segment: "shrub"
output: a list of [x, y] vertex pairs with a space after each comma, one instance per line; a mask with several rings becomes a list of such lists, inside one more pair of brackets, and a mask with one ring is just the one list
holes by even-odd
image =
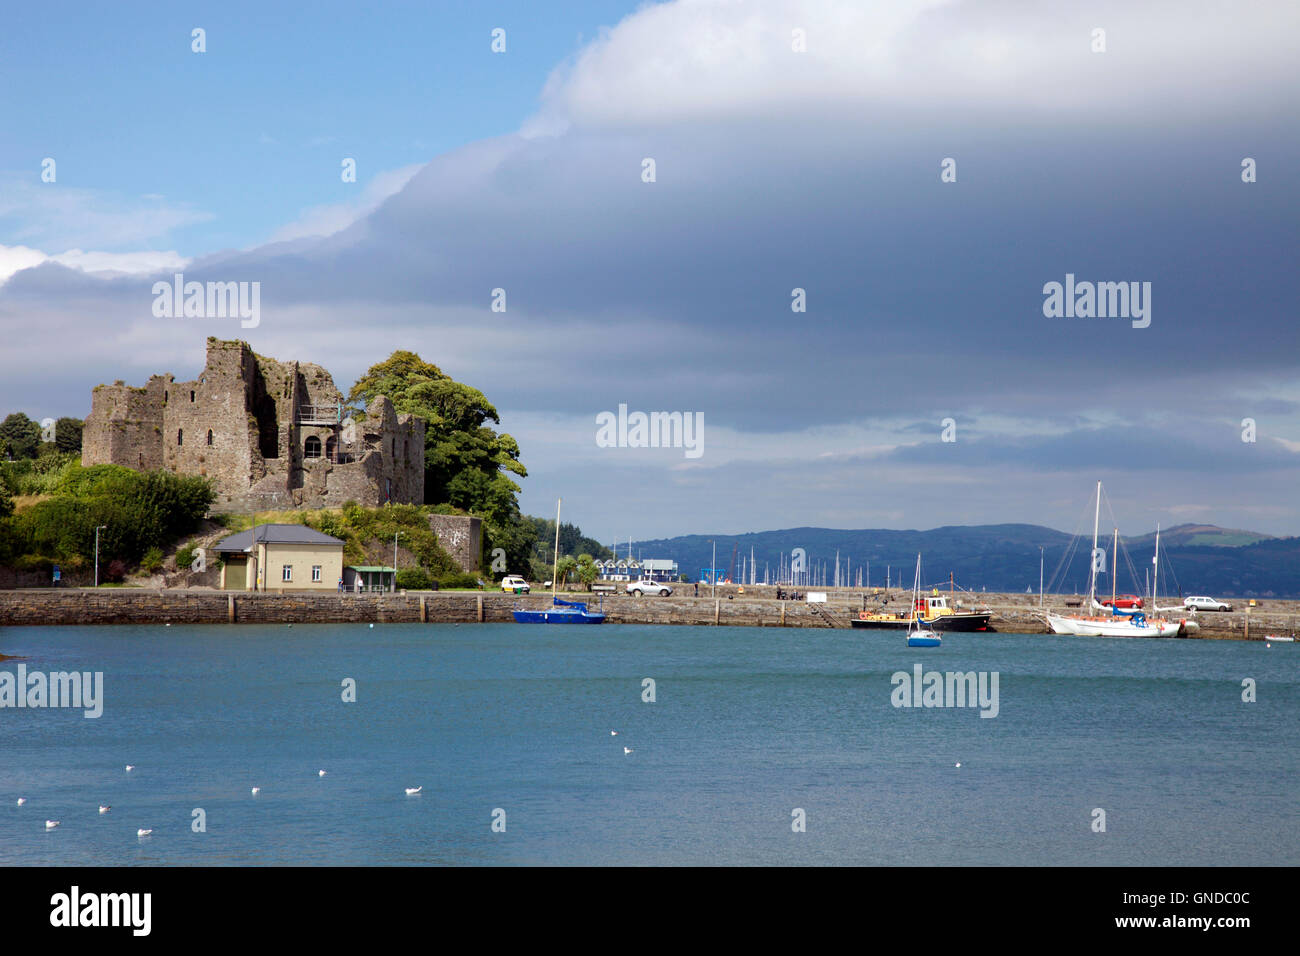
[[110, 582], [121, 582], [125, 577], [127, 568], [125, 562], [119, 559], [114, 559], [107, 564], [107, 566], [101, 568], [101, 579]]
[[163, 562], [163, 554], [160, 548], [155, 546], [148, 549], [141, 558], [140, 566], [147, 574], [155, 574], [161, 569]]
[[196, 550], [192, 542], [189, 542], [178, 551], [175, 558], [177, 570], [187, 570], [191, 565], [196, 554]]
[[440, 589], [478, 588], [478, 579], [476, 575], [464, 572], [451, 572], [443, 575], [438, 579]]
[[396, 581], [398, 589], [411, 590], [427, 590], [431, 588], [433, 580], [426, 570], [418, 568], [402, 568], [397, 571]]

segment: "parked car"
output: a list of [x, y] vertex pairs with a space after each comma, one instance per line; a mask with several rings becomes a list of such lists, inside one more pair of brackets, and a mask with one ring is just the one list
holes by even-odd
[[644, 593], [655, 594], [666, 597], [672, 593], [672, 588], [662, 583], [647, 579], [641, 579], [627, 584], [626, 593], [640, 596]]
[[1200, 610], [1230, 612], [1234, 609], [1231, 604], [1206, 596], [1189, 596], [1184, 601], [1184, 607], [1190, 610]]
[[520, 576], [507, 576], [502, 578], [501, 583], [502, 592], [525, 593], [529, 593], [530, 588], [527, 582]]
[[[1117, 608], [1126, 609], [1140, 609], [1144, 606], [1142, 598], [1131, 594], [1116, 596], [1113, 606]], [[1113, 605], [1110, 598], [1101, 602], [1105, 606], [1109, 607]]]

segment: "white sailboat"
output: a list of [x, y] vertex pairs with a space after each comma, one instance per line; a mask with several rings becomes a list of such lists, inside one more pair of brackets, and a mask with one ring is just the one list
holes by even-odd
[[941, 646], [941, 636], [935, 631], [921, 625], [919, 612], [920, 602], [919, 588], [920, 584], [921, 556], [918, 552], [913, 595], [911, 616], [908, 627], [907, 636], [907, 647], [934, 647]]
[[[1099, 603], [1096, 598], [1096, 579], [1105, 554], [1097, 548], [1099, 526], [1101, 481], [1097, 485], [1088, 605], [1091, 614], [1069, 615], [1046, 614], [1047, 622], [1053, 633], [1063, 635], [1115, 637], [1172, 637], [1177, 635], [1181, 622], [1157, 618], [1148, 620], [1140, 609], [1125, 613], [1114, 610], [1114, 597], [1110, 606]], [[1117, 563], [1118, 533], [1116, 529], [1113, 565]], [[1116, 570], [1112, 566], [1112, 581]], [[1156, 559], [1158, 563], [1158, 544]]]

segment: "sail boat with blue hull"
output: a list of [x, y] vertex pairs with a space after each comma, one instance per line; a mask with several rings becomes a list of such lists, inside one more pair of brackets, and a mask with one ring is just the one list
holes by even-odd
[[561, 500], [557, 500], [556, 532], [552, 581], [552, 605], [538, 610], [515, 608], [512, 613], [515, 621], [523, 623], [562, 624], [601, 624], [607, 619], [603, 609], [603, 597], [600, 611], [591, 611], [585, 602], [567, 601], [557, 597], [555, 591], [557, 584], [558, 558]]
[[941, 646], [941, 638], [937, 631], [921, 625], [919, 610], [919, 594], [921, 567], [921, 555], [918, 553], [912, 605], [912, 617], [908, 624], [907, 641], [907, 647], [936, 647]]

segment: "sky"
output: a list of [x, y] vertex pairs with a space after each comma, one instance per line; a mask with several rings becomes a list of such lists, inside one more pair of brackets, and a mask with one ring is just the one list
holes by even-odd
[[[325, 365], [342, 388], [395, 349], [409, 349], [487, 394], [522, 450], [524, 511], [549, 515], [562, 495], [567, 517], [604, 542], [806, 526], [908, 528], [1025, 521], [1071, 531], [1100, 477], [1125, 535], [1185, 521], [1300, 535], [1300, 336], [1293, 289], [1300, 243], [1300, 75], [1291, 64], [1300, 6], [1259, 0], [1048, 3], [1011, 0], [770, 0], [685, 0], [640, 4], [608, 2], [320, 4], [296, 12], [253, 3], [49, 5], [8, 10], [0, 37], [0, 413], [85, 417], [95, 383], [199, 373], [206, 336], [247, 339], [259, 353]], [[156, 316], [154, 281], [259, 282], [259, 319]], [[1137, 283], [1146, 317], [1048, 315], [1050, 282]], [[634, 447], [599, 426], [626, 412], [678, 412], [703, 425], [694, 447]]]

